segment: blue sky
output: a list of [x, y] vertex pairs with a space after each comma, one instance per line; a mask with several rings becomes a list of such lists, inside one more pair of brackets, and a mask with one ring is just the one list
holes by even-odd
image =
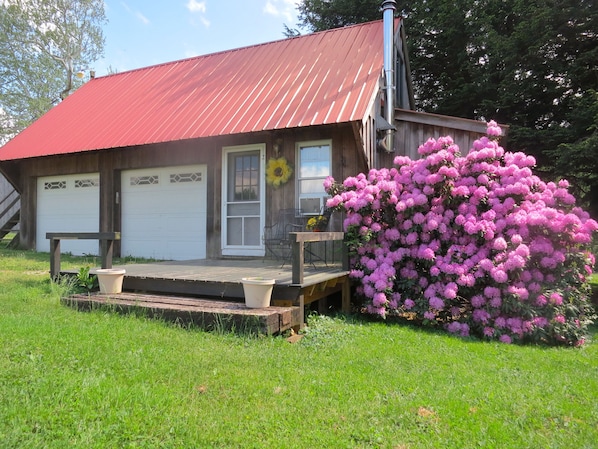
[[294, 0], [105, 0], [108, 24], [103, 27], [105, 37], [104, 58], [95, 62], [91, 68], [95, 69], [97, 76], [105, 75], [110, 68], [119, 72], [175, 60], [276, 40], [283, 39], [284, 23], [295, 28], [298, 16]]

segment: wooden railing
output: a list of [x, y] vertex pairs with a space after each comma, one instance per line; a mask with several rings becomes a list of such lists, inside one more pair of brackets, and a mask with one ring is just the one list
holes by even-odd
[[15, 218], [18, 217], [19, 211], [18, 207], [16, 207], [20, 199], [19, 193], [14, 189], [0, 201], [0, 237], [3, 237], [16, 225]]
[[112, 268], [113, 250], [115, 240], [120, 240], [120, 232], [89, 232], [75, 233], [77, 232], [61, 233], [52, 232], [46, 234], [46, 238], [50, 240], [50, 273], [53, 280], [60, 274], [60, 241], [65, 239], [74, 240], [99, 240], [100, 242], [102, 268]]
[[[349, 266], [349, 259], [347, 246], [342, 244], [342, 269], [346, 273], [327, 280], [322, 281], [315, 285], [305, 287], [297, 300], [300, 312], [300, 321], [304, 323], [304, 306], [314, 301], [319, 301], [319, 306], [325, 306], [325, 297], [333, 291], [328, 288], [330, 282], [331, 288], [341, 292], [342, 298], [342, 308], [343, 312], [349, 313], [350, 309], [350, 284], [348, 276]], [[292, 283], [296, 285], [302, 285], [304, 281], [305, 257], [306, 249], [304, 244], [315, 242], [340, 241], [344, 240], [344, 232], [289, 232], [291, 242], [292, 252]], [[325, 309], [321, 307], [322, 312]]]
[[[292, 254], [292, 280], [293, 284], [302, 284], [304, 279], [305, 257], [305, 243], [315, 242], [340, 241], [344, 240], [344, 232], [290, 232], [289, 235], [291, 240]], [[348, 270], [349, 263], [348, 258], [348, 253], [346, 245], [342, 245], [342, 264], [343, 270]]]

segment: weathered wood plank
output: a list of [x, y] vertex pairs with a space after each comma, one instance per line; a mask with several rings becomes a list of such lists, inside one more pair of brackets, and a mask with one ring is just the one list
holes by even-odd
[[68, 239], [73, 239], [77, 240], [81, 239], [86, 240], [92, 239], [91, 240], [120, 240], [120, 232], [50, 232], [46, 234], [46, 239], [57, 239], [61, 240]]
[[63, 299], [64, 303], [80, 310], [89, 310], [101, 307], [106, 307], [122, 313], [140, 312], [150, 317], [185, 323], [190, 323], [207, 330], [217, 329], [246, 332], [256, 332], [270, 335], [281, 333], [293, 327], [300, 326], [300, 312], [297, 307], [272, 307], [260, 309], [249, 309], [241, 303], [200, 299], [196, 299], [167, 296], [126, 293], [112, 295], [95, 294], [89, 295], [74, 295]]

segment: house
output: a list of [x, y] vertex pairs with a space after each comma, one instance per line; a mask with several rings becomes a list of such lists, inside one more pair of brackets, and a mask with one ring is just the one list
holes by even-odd
[[[318, 215], [327, 198], [321, 183], [329, 174], [339, 180], [374, 167], [389, 166], [396, 154], [413, 154], [418, 144], [433, 135], [456, 133], [469, 142], [486, 129], [481, 123], [414, 112], [403, 21], [393, 17], [394, 1], [385, 1], [384, 20], [306, 35], [94, 78], [0, 148], [0, 171], [19, 192], [21, 204], [20, 246], [48, 252], [47, 232], [121, 231], [120, 255], [164, 259], [190, 259], [265, 256], [263, 231], [281, 209], [296, 208], [303, 216]], [[65, 241], [62, 249], [75, 254], [98, 253], [98, 241]]]

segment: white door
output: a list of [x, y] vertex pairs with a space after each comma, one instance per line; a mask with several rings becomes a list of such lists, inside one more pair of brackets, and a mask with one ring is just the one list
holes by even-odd
[[122, 197], [121, 212], [121, 255], [166, 260], [179, 260], [206, 259], [206, 225], [207, 221], [206, 192], [206, 165], [194, 165], [192, 166], [179, 166], [123, 171], [121, 182]]
[[[46, 252], [50, 250], [49, 240], [46, 239], [46, 232], [99, 232], [99, 173], [73, 175], [41, 177], [37, 181], [37, 217], [36, 250]], [[95, 240], [61, 240], [61, 253], [69, 252], [74, 255], [99, 254], [99, 242]]]
[[264, 227], [264, 206], [265, 188], [264, 165], [265, 149], [264, 145], [250, 145], [252, 146], [233, 147], [225, 148], [223, 152], [222, 201], [223, 227], [222, 231], [222, 254], [230, 256], [264, 256], [265, 252], [262, 239], [262, 231]]

